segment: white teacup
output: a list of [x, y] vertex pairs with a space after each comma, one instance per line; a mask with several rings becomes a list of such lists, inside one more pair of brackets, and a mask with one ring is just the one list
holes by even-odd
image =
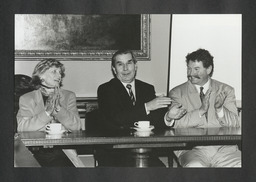
[[47, 125], [46, 126], [46, 130], [53, 132], [60, 132], [62, 128], [62, 124], [60, 123], [51, 123]]
[[150, 127], [150, 121], [137, 121], [139, 122], [135, 122], [134, 125], [135, 126], [142, 129], [145, 129]]

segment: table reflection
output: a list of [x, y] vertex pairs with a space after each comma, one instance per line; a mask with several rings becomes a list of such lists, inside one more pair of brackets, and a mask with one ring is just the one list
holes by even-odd
[[217, 128], [174, 128], [165, 131], [164, 136], [198, 136], [202, 135], [206, 136], [217, 135], [241, 135], [241, 128], [237, 127], [219, 127]]
[[47, 139], [58, 139], [62, 138], [63, 134], [46, 134], [45, 137]]
[[29, 131], [27, 132], [22, 132], [18, 133], [19, 135], [22, 139], [26, 138], [31, 139], [29, 138], [40, 139], [57, 139], [64, 138], [69, 136], [70, 132], [65, 132], [61, 134], [49, 134], [43, 131]]

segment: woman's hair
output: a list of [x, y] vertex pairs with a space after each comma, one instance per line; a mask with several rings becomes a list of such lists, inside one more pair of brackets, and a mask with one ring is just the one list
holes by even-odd
[[60, 86], [62, 86], [62, 78], [64, 78], [65, 74], [65, 69], [64, 65], [55, 59], [51, 58], [47, 58], [49, 59], [44, 59], [42, 60], [36, 65], [32, 74], [31, 86], [35, 89], [37, 89], [39, 88], [42, 81], [41, 80], [41, 75], [48, 69], [53, 67], [60, 68], [61, 79]]

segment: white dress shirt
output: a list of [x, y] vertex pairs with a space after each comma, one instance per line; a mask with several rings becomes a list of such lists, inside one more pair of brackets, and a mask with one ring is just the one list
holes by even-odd
[[[129, 90], [126, 86], [129, 84], [131, 85], [131, 88], [136, 102], [136, 96], [135, 85], [135, 81], [134, 80], [130, 83], [127, 83], [121, 82], [125, 88], [128, 94], [129, 94]], [[151, 112], [150, 111], [149, 112], [146, 106], [146, 103], [144, 103], [145, 108], [147, 115]]]
[[129, 92], [129, 90], [126, 86], [129, 84], [131, 85], [131, 89], [133, 93], [135, 100], [136, 102], [136, 98], [135, 85], [135, 81], [134, 80], [130, 83], [127, 83], [121, 82], [125, 88], [128, 94], [130, 95]]

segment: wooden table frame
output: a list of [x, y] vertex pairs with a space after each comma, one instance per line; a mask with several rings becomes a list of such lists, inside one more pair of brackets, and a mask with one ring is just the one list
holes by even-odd
[[193, 128], [191, 129], [187, 128], [179, 129], [171, 129], [159, 131], [155, 130], [153, 135], [144, 137], [136, 137], [133, 132], [129, 131], [125, 131], [120, 133], [97, 134], [93, 134], [85, 131], [74, 131], [70, 133], [63, 134], [60, 138], [56, 138], [47, 135], [43, 132], [24, 132], [18, 133], [21, 139], [25, 146], [39, 146], [48, 147], [59, 146], [65, 148], [75, 148], [81, 146], [86, 146], [107, 145], [112, 146], [113, 149], [130, 149], [134, 151], [135, 155], [139, 156], [143, 160], [138, 159], [136, 167], [147, 167], [147, 162], [143, 161], [148, 158], [148, 153], [154, 148], [183, 148], [188, 146], [197, 145], [232, 145], [241, 143], [242, 138], [241, 133], [241, 128], [224, 128], [202, 129]]

